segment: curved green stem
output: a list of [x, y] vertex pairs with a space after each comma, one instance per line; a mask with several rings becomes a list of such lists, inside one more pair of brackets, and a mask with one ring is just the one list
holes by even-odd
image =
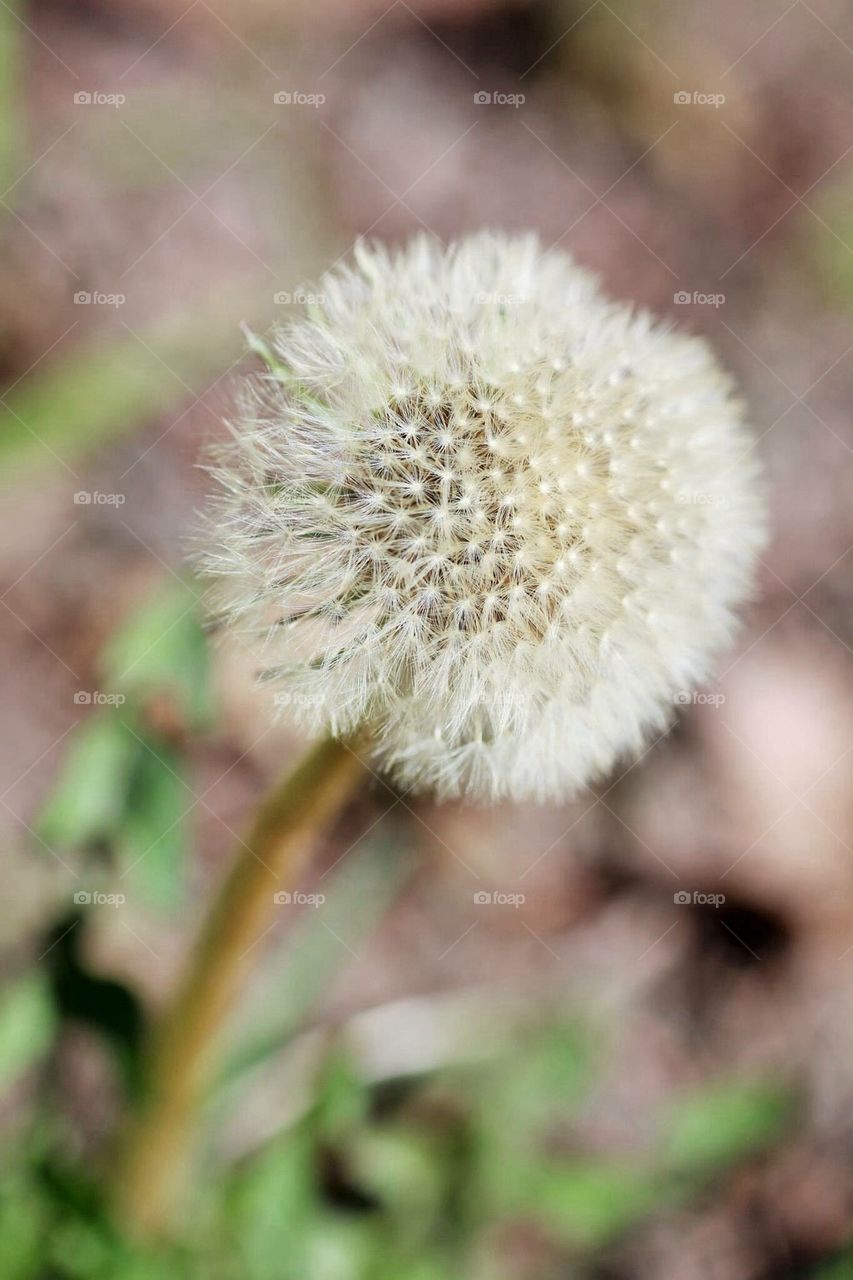
[[205, 1085], [217, 1042], [252, 961], [252, 949], [268, 926], [276, 892], [296, 881], [316, 836], [342, 807], [362, 769], [357, 756], [343, 743], [328, 740], [315, 747], [299, 767], [265, 801], [222, 886], [194, 948], [176, 994], [154, 1034], [147, 1059], [142, 1100], [121, 1145], [113, 1185], [113, 1202], [118, 1223], [131, 1234], [142, 1238], [167, 1232], [175, 1199], [179, 1195], [191, 1141], [194, 1114]]

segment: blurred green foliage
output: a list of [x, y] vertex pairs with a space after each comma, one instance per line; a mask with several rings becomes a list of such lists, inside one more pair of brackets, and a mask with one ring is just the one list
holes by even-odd
[[15, 169], [19, 161], [21, 134], [26, 125], [19, 107], [21, 100], [20, 73], [21, 59], [20, 50], [22, 26], [17, 14], [18, 0], [7, 0], [0, 8], [0, 198], [10, 194], [7, 189], [15, 180]]
[[[619, 1158], [586, 1149], [575, 1130], [584, 1102], [596, 1082], [591, 1030], [570, 1022], [546, 1027], [482, 1066], [448, 1067], [417, 1077], [367, 1084], [355, 1063], [332, 1043], [316, 1079], [309, 1108], [293, 1126], [232, 1166], [207, 1173], [180, 1246], [134, 1255], [87, 1204], [63, 1202], [52, 1182], [36, 1171], [16, 1175], [14, 1193], [23, 1209], [12, 1225], [15, 1259], [29, 1258], [28, 1269], [0, 1274], [107, 1280], [117, 1275], [255, 1280], [454, 1280], [459, 1276], [511, 1277], [505, 1258], [506, 1234], [521, 1226], [578, 1278], [590, 1274], [596, 1255], [647, 1218], [666, 1213], [781, 1137], [792, 1105], [779, 1094], [771, 1111], [764, 1084], [737, 1082], [715, 1090], [712, 1107], [704, 1093], [677, 1102], [660, 1114], [658, 1141]], [[686, 1123], [699, 1140], [681, 1145], [673, 1164], [668, 1136]]]
[[6, 990], [0, 1003], [0, 1090], [4, 1090], [15, 1083], [23, 1072], [35, 1064], [46, 1054], [52, 1043], [55, 1027], [54, 1010], [47, 985], [41, 973], [33, 972], [20, 979]]
[[853, 215], [849, 189], [836, 187], [819, 196], [816, 202], [816, 209], [819, 219], [818, 224], [804, 213], [806, 234], [815, 262], [818, 278], [828, 299], [835, 305], [849, 309], [853, 303]]
[[830, 1263], [820, 1267], [814, 1274], [813, 1280], [853, 1280], [853, 1251], [848, 1251], [842, 1256]]
[[666, 1157], [668, 1165], [676, 1171], [699, 1173], [741, 1158], [768, 1134], [777, 1134], [783, 1126], [788, 1109], [788, 1099], [785, 1091], [777, 1087], [757, 1088], [735, 1084], [708, 1088], [673, 1108], [666, 1140]]
[[194, 806], [194, 797], [184, 779], [187, 738], [208, 726], [212, 711], [208, 690], [206, 645], [198, 608], [198, 595], [192, 580], [175, 580], [133, 613], [112, 639], [102, 662], [106, 690], [115, 701], [86, 718], [76, 732], [61, 773], [38, 822], [38, 834], [49, 847], [96, 855], [106, 849], [116, 871], [130, 890], [164, 911], [180, 911], [187, 851], [187, 819]]
[[109, 686], [120, 691], [133, 701], [165, 693], [176, 702], [190, 729], [202, 729], [210, 722], [213, 710], [209, 692], [206, 639], [198, 615], [198, 590], [191, 579], [175, 580], [159, 590], [156, 596], [133, 614], [111, 639], [102, 660]]

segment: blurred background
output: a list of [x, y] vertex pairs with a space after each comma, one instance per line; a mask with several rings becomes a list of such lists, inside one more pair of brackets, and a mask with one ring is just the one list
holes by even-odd
[[[0, 1280], [189, 1277], [253, 1280], [776, 1280], [853, 1278], [853, 798], [851, 794], [853, 583], [853, 7], [838, 0], [545, 1], [439, 0], [10, 0], [0, 5], [3, 76], [0, 140], [0, 471], [2, 475], [0, 823], [5, 862], [0, 950]], [[620, 775], [566, 807], [477, 809], [412, 802], [374, 779], [329, 836], [300, 899], [278, 905], [206, 1108], [191, 1203], [172, 1247], [135, 1252], [104, 1222], [100, 1197], [111, 1134], [136, 1081], [144, 1021], [162, 1005], [235, 840], [264, 789], [305, 747], [287, 727], [272, 727], [247, 654], [204, 637], [201, 584], [186, 571], [186, 542], [208, 482], [197, 460], [222, 427], [245, 356], [241, 322], [259, 331], [297, 311], [314, 278], [363, 235], [396, 243], [423, 229], [445, 240], [482, 226], [534, 230], [600, 274], [607, 290], [707, 336], [742, 386], [770, 481], [774, 539], [761, 564], [761, 592], [718, 682], [673, 710], [674, 728]]]

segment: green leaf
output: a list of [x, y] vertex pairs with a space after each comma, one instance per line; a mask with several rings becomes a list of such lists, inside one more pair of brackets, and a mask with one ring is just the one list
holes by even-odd
[[422, 1242], [429, 1230], [439, 1222], [444, 1198], [451, 1172], [446, 1160], [448, 1155], [434, 1134], [412, 1125], [372, 1127], [355, 1137], [350, 1149], [352, 1171], [360, 1187], [380, 1201], [394, 1221], [396, 1233], [400, 1238]]
[[193, 803], [192, 795], [182, 780], [183, 762], [175, 750], [159, 742], [141, 743], [130, 785], [125, 811], [120, 824], [119, 843], [126, 878], [132, 894], [134, 887], [149, 904], [162, 908], [178, 909], [183, 899], [187, 852], [186, 825], [184, 816]]
[[337, 1052], [329, 1058], [319, 1076], [312, 1116], [313, 1127], [323, 1140], [335, 1142], [352, 1132], [366, 1117], [369, 1106], [369, 1090], [355, 1067], [344, 1054]]
[[191, 580], [174, 580], [164, 585], [154, 597], [135, 610], [107, 645], [102, 661], [109, 686], [136, 700], [164, 693], [174, 696], [191, 725], [198, 727], [207, 723], [211, 715], [208, 680], [208, 658], [207, 645], [199, 615], [198, 594]]
[[55, 1031], [56, 1015], [47, 984], [39, 974], [30, 974], [13, 985], [6, 993], [0, 1005], [0, 1090], [7, 1088], [25, 1071], [39, 1061], [50, 1047]]
[[370, 1280], [458, 1280], [458, 1276], [463, 1273], [459, 1263], [454, 1267], [450, 1261], [445, 1265], [436, 1249], [429, 1255], [425, 1256], [422, 1248], [418, 1250], [419, 1256], [415, 1258], [408, 1257], [402, 1258], [385, 1247], [377, 1263], [377, 1268], [370, 1273]]
[[504, 1128], [508, 1127], [522, 1140], [539, 1136], [552, 1122], [555, 1114], [565, 1117], [573, 1113], [582, 1096], [590, 1076], [590, 1050], [588, 1034], [575, 1021], [566, 1021], [546, 1028], [529, 1039], [522, 1049], [497, 1069], [493, 1084], [494, 1096], [491, 1101], [501, 1114]]
[[10, 0], [0, 7], [0, 190], [5, 192], [15, 181], [19, 170], [26, 169], [26, 161], [21, 154], [23, 137], [26, 133], [24, 102], [21, 86], [21, 69], [24, 64], [21, 36], [26, 30], [16, 13], [19, 7], [18, 0]]
[[110, 709], [92, 715], [76, 730], [63, 764], [59, 779], [36, 824], [37, 834], [49, 845], [55, 844], [72, 848], [80, 848], [109, 837], [115, 832], [124, 808], [132, 768], [139, 749], [137, 742], [116, 713]]
[[40, 1264], [48, 1221], [48, 1204], [39, 1194], [36, 1184], [22, 1173], [5, 1178], [0, 1185], [0, 1274], [4, 1280], [29, 1280], [40, 1274]]
[[85, 1280], [105, 1274], [115, 1261], [113, 1245], [97, 1225], [76, 1217], [70, 1217], [58, 1224], [53, 1224], [47, 1244], [45, 1261], [49, 1273], [58, 1267], [60, 1275]]
[[[282, 1275], [300, 1275], [299, 1264], [304, 1255], [308, 1232], [317, 1210], [314, 1182], [314, 1152], [307, 1130], [302, 1126], [288, 1136], [269, 1145], [243, 1169], [235, 1179], [224, 1207], [228, 1222], [241, 1258], [243, 1274], [262, 1280], [281, 1280]], [[283, 1271], [283, 1258], [288, 1259], [294, 1271]]]
[[[851, 212], [851, 193], [849, 189], [837, 188], [819, 199], [817, 207], [823, 226], [815, 229], [813, 241], [817, 270], [827, 296], [834, 302], [850, 308], [853, 304], [853, 216]], [[807, 222], [809, 236], [813, 235], [813, 224], [810, 218]]]
[[304, 1272], [293, 1280], [309, 1277], [313, 1280], [370, 1280], [373, 1270], [385, 1247], [385, 1242], [379, 1225], [373, 1219], [347, 1217], [330, 1213], [324, 1216], [317, 1229], [309, 1239]]
[[370, 1275], [373, 1280], [399, 1280], [457, 1280], [459, 1273], [457, 1269], [445, 1264], [437, 1257], [427, 1257], [421, 1256], [416, 1259], [403, 1259], [393, 1256], [384, 1256], [379, 1259], [378, 1269]]
[[250, 350], [261, 359], [269, 371], [277, 379], [283, 382], [292, 382], [293, 376], [290, 370], [273, 350], [267, 341], [244, 325], [243, 333]]
[[708, 1088], [681, 1102], [671, 1111], [666, 1126], [664, 1157], [669, 1167], [689, 1173], [710, 1173], [736, 1162], [777, 1139], [790, 1117], [792, 1099], [787, 1091], [769, 1084], [734, 1082]]
[[615, 1238], [649, 1213], [660, 1200], [660, 1189], [648, 1171], [593, 1159], [581, 1159], [540, 1170], [527, 1184], [527, 1206], [530, 1212], [566, 1243], [590, 1249], [598, 1248]]
[[503, 1056], [484, 1072], [481, 1068], [468, 1082], [473, 1104], [473, 1176], [477, 1187], [468, 1187], [467, 1205], [477, 1217], [510, 1213], [524, 1200], [530, 1172], [541, 1164], [544, 1140], [555, 1122], [573, 1116], [590, 1076], [590, 1052], [588, 1036], [575, 1022], [566, 1022], [545, 1029], [527, 1040], [523, 1049]]
[[811, 1280], [853, 1280], [853, 1253], [849, 1252], [842, 1256], [822, 1266], [812, 1274]]
[[311, 407], [333, 427], [336, 423], [336, 419], [329, 411], [328, 404], [310, 391], [297, 377], [265, 339], [253, 332], [249, 327], [244, 325], [243, 330], [249, 349], [261, 359], [272, 379], [288, 386], [298, 399]]

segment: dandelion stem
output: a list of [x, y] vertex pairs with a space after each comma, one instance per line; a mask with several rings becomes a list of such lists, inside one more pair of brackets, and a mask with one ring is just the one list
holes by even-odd
[[214, 1051], [244, 979], [257, 954], [253, 949], [266, 930], [274, 907], [274, 892], [294, 883], [320, 830], [339, 811], [363, 769], [356, 754], [344, 743], [327, 740], [315, 747], [297, 769], [268, 795], [221, 888], [193, 949], [177, 991], [151, 1041], [141, 1102], [121, 1144], [113, 1188], [116, 1219], [129, 1234], [142, 1238], [166, 1234], [180, 1189], [191, 1144], [194, 1113], [203, 1093]]

